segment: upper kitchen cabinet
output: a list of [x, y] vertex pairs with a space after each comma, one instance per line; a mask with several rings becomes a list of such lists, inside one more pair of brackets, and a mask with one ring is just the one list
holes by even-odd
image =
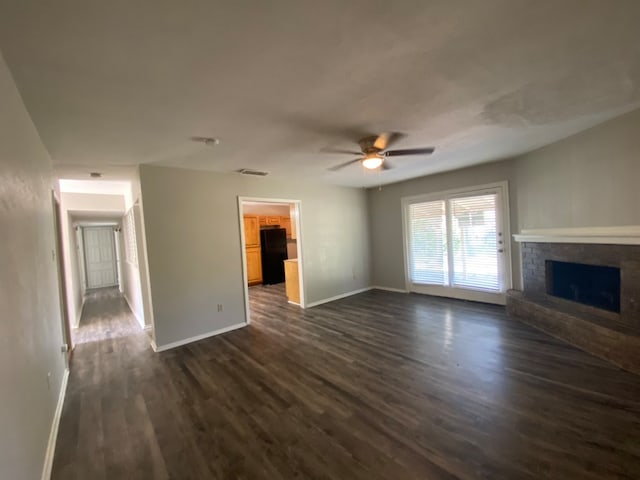
[[260, 246], [260, 228], [258, 216], [252, 215], [247, 215], [242, 219], [244, 220], [245, 242], [245, 247]]

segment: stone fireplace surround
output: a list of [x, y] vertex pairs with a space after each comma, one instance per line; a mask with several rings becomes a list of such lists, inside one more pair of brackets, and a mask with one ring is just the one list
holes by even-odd
[[[632, 372], [640, 374], [640, 226], [624, 227], [527, 230], [513, 237], [521, 243], [522, 261], [523, 291], [510, 290], [507, 296], [507, 312], [513, 317]], [[570, 301], [547, 294], [545, 265], [547, 260], [616, 267], [620, 269], [620, 314]]]

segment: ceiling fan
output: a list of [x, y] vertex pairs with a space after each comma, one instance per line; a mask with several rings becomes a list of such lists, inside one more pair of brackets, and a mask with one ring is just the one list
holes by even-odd
[[429, 155], [436, 151], [434, 147], [388, 150], [389, 147], [405, 136], [402, 134], [393, 132], [389, 132], [376, 136], [371, 136], [365, 137], [358, 141], [361, 152], [357, 152], [345, 150], [329, 149], [323, 151], [330, 153], [334, 153], [358, 155], [358, 158], [340, 164], [329, 168], [330, 171], [336, 171], [355, 163], [360, 162], [364, 168], [373, 170], [379, 168], [386, 170], [392, 168], [385, 160], [389, 157], [409, 155]]

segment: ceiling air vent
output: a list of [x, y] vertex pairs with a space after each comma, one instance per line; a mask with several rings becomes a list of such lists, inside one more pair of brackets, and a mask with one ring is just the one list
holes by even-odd
[[237, 170], [237, 174], [238, 173], [245, 175], [264, 176], [265, 176], [269, 174], [268, 172], [255, 170], [242, 168], [242, 169]]

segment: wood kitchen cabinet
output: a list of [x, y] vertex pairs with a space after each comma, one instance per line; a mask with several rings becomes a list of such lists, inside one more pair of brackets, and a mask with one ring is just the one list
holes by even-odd
[[286, 234], [287, 238], [291, 238], [291, 221], [289, 217], [280, 217], [281, 219], [280, 224], [281, 228], [285, 228], [286, 230]]
[[245, 245], [245, 247], [256, 246], [260, 247], [260, 232], [258, 216], [248, 216], [244, 216]]
[[247, 274], [247, 281], [249, 285], [254, 285], [262, 283], [261, 247], [260, 244], [260, 228], [258, 216], [252, 215], [247, 215], [243, 217], [244, 222], [245, 242], [245, 250]]
[[298, 260], [296, 259], [284, 260], [285, 276], [285, 288], [288, 301], [298, 305], [300, 304], [300, 293], [298, 269]]
[[286, 229], [287, 234], [287, 238], [295, 238], [293, 235], [292, 225], [292, 221], [290, 217], [286, 216], [272, 216], [259, 215], [258, 218], [258, 223], [259, 227], [272, 226], [278, 226]]
[[246, 250], [247, 277], [247, 281], [249, 285], [254, 285], [262, 283], [262, 273], [261, 256], [261, 252], [260, 245], [256, 247], [247, 247]]
[[297, 239], [297, 235], [296, 216], [297, 215], [296, 210], [296, 206], [294, 205], [290, 205], [290, 215], [289, 219], [290, 223], [290, 234], [289, 238], [293, 239]]

